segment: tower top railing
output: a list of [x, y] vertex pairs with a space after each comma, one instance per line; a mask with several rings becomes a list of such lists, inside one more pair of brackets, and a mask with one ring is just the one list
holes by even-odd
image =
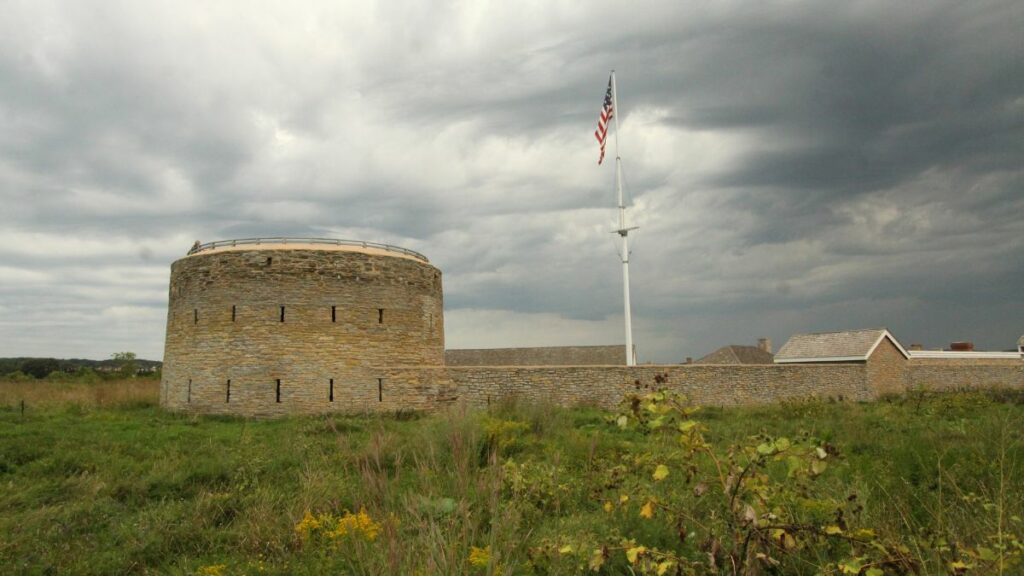
[[376, 249], [401, 254], [429, 263], [428, 258], [422, 254], [412, 250], [388, 244], [364, 241], [326, 238], [273, 237], [262, 237], [258, 238], [250, 238], [223, 240], [193, 245], [187, 254], [191, 255], [209, 250], [228, 247], [291, 244], [318, 244], [340, 246], [346, 246]]

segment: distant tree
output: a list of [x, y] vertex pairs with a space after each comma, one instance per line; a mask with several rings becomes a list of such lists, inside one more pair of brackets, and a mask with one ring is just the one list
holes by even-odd
[[138, 370], [136, 359], [136, 353], [127, 351], [125, 352], [116, 352], [112, 354], [112, 359], [119, 364], [119, 371], [122, 377], [133, 377], [137, 374]]
[[21, 372], [31, 375], [38, 379], [44, 378], [52, 372], [60, 369], [59, 363], [56, 359], [50, 358], [29, 358], [22, 362], [20, 369]]
[[0, 374], [8, 374], [20, 371], [21, 366], [24, 361], [24, 358], [0, 358]]
[[92, 368], [84, 367], [78, 371], [75, 379], [81, 382], [93, 384], [101, 381], [101, 377]]
[[15, 371], [5, 375], [5, 377], [8, 381], [15, 382], [21, 382], [34, 380], [35, 378], [32, 376], [20, 371]]

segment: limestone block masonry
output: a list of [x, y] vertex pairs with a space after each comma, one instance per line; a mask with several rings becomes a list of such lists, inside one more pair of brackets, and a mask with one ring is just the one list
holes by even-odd
[[958, 358], [956, 359], [912, 359], [909, 363], [908, 386], [938, 391], [977, 388], [1003, 387], [1024, 388], [1024, 359], [991, 359], [975, 360]]
[[202, 249], [172, 264], [160, 405], [174, 411], [265, 416], [304, 413], [427, 408], [452, 393], [429, 379], [385, 381], [382, 368], [391, 365], [439, 366], [444, 363], [442, 273], [424, 260], [402, 253], [356, 247], [303, 244], [279, 244]]
[[388, 378], [409, 382], [420, 380], [433, 383], [443, 382], [457, 393], [459, 401], [478, 408], [513, 397], [526, 402], [568, 406], [583, 404], [611, 409], [617, 406], [627, 394], [663, 388], [685, 395], [689, 401], [702, 406], [730, 406], [762, 404], [787, 400], [814, 398], [857, 401], [867, 401], [876, 398], [866, 376], [867, 367], [862, 363], [837, 363], [832, 364], [740, 365], [684, 365], [515, 367], [501, 366], [477, 366], [433, 368], [411, 367], [394, 367], [388, 370]]
[[908, 358], [886, 338], [863, 361], [738, 365], [701, 364], [658, 366], [593, 365], [583, 349], [468, 351], [452, 363], [495, 362], [565, 362], [573, 358], [582, 365], [509, 366], [445, 365], [441, 272], [418, 254], [397, 247], [333, 240], [256, 239], [200, 245], [172, 265], [161, 397], [161, 406], [179, 412], [265, 417], [314, 413], [425, 410], [456, 402], [480, 407], [509, 398], [568, 406], [584, 403], [612, 409], [627, 393], [663, 387], [682, 393], [696, 404], [719, 406], [758, 404], [809, 397], [867, 401], [916, 387], [939, 390], [985, 387], [1024, 388], [1024, 355], [962, 357], [946, 356]]

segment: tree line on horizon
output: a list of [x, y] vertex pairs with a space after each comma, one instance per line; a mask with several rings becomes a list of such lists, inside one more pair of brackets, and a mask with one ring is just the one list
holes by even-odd
[[79, 377], [132, 377], [138, 375], [159, 373], [163, 362], [136, 358], [133, 352], [116, 352], [110, 359], [96, 360], [75, 358], [67, 359], [48, 357], [8, 357], [0, 358], [0, 376], [18, 379], [75, 379]]

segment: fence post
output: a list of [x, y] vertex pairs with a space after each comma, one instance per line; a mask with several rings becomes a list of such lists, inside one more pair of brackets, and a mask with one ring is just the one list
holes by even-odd
[[25, 409], [25, 402], [23, 398], [20, 403], [20, 413], [22, 418], [24, 417]]

